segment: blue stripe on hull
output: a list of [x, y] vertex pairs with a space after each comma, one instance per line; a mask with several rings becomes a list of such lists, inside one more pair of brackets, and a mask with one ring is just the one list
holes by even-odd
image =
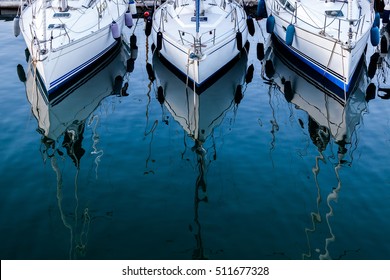
[[100, 59], [107, 53], [116, 45], [119, 43], [115, 41], [108, 47], [87, 61], [67, 73], [61, 77], [50, 83], [50, 88], [47, 93], [49, 100], [54, 99], [50, 96], [57, 91], [72, 79], [75, 78], [82, 72], [83, 72], [90, 66]]
[[118, 48], [119, 49], [122, 45], [121, 41], [115, 41], [115, 42], [97, 55], [81, 65], [64, 75], [63, 77], [67, 77], [66, 79], [62, 79], [63, 81], [52, 88], [48, 91], [46, 93], [49, 102], [59, 96], [65, 90], [76, 81], [82, 78], [87, 75], [90, 70], [101, 61], [103, 60], [113, 52]]
[[360, 71], [356, 71], [364, 64], [364, 56], [361, 57], [354, 74], [352, 78], [348, 84], [331, 74], [329, 70], [324, 69], [321, 65], [315, 63], [297, 52], [292, 48], [284, 44], [283, 40], [282, 40], [272, 33], [272, 39], [275, 46], [278, 49], [283, 53], [283, 56], [287, 58], [300, 69], [325, 88], [333, 92], [342, 99], [346, 99], [354, 88]]
[[[242, 48], [244, 49], [239, 53], [231, 60], [217, 71], [201, 83], [195, 83], [196, 93], [199, 95], [206, 90], [212, 85], [220, 78], [230, 69], [231, 69], [240, 58], [241, 55], [243, 55], [242, 52], [247, 52], [246, 48]], [[181, 80], [188, 85], [189, 88], [194, 88], [194, 81], [174, 65], [167, 59], [163, 55], [159, 54], [158, 58], [165, 67], [166, 67], [173, 73]]]

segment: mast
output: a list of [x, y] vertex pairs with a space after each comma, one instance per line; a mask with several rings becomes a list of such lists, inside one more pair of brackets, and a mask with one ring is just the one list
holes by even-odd
[[43, 43], [44, 41], [43, 48], [43, 53], [46, 53], [46, 36], [47, 38], [46, 31], [46, 12], [47, 4], [46, 0], [43, 0], [43, 28], [42, 26], [43, 30]]
[[198, 38], [200, 26], [200, 1], [202, 0], [195, 0], [196, 5], [195, 9], [196, 23], [196, 35], [197, 35], [196, 37]]
[[31, 6], [32, 20], [30, 29], [32, 41], [35, 43], [31, 45], [32, 57], [36, 60], [41, 60], [41, 55], [45, 55], [47, 52], [47, 20], [46, 18], [47, 0], [37, 0], [31, 2]]
[[43, 19], [42, 23], [43, 33], [43, 40], [44, 46], [43, 50], [39, 51], [42, 53], [40, 54], [46, 54], [47, 49], [46, 46], [46, 40], [47, 36], [46, 31], [46, 14], [47, 4], [47, 0], [42, 0], [42, 15]]
[[348, 46], [351, 50], [352, 46], [353, 30], [353, 25], [354, 23], [352, 18], [353, 14], [353, 0], [348, 0], [348, 11], [347, 18], [349, 21], [348, 39]]
[[194, 43], [194, 51], [196, 55], [196, 56], [200, 57], [201, 55], [201, 44], [199, 35], [200, 29], [200, 1], [202, 0], [195, 0], [195, 13], [196, 31], [196, 35]]
[[351, 23], [352, 18], [353, 4], [353, 0], [348, 0], [348, 12], [347, 19], [350, 20]]

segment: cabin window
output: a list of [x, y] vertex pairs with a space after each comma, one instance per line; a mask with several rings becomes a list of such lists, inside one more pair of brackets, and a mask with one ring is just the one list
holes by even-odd
[[66, 12], [62, 13], [56, 13], [52, 16], [55, 18], [68, 18], [70, 17], [70, 13]]
[[83, 1], [82, 7], [87, 8], [93, 7], [91, 6], [97, 1], [95, 0], [84, 0], [84, 3]]
[[65, 29], [65, 24], [49, 24], [48, 27], [48, 29]]
[[289, 2], [287, 2], [285, 8], [292, 12], [293, 14], [295, 10], [295, 7]]
[[325, 11], [326, 15], [332, 17], [342, 17], [344, 16], [342, 11], [340, 10], [327, 10], [329, 11]]
[[283, 8], [291, 12], [292, 13], [296, 12], [295, 11], [295, 7], [294, 4], [293, 4], [286, 0], [279, 0], [280, 3]]

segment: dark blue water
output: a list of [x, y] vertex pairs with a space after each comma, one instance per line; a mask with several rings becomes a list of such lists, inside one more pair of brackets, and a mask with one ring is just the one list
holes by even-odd
[[[248, 56], [243, 55], [234, 68], [198, 97], [153, 58], [140, 24], [136, 29], [138, 52], [133, 71], [126, 73], [125, 52], [118, 54], [95, 76], [75, 85], [58, 104], [47, 106], [37, 88], [25, 56], [25, 44], [22, 38], [13, 36], [12, 23], [1, 21], [0, 26], [1, 127], [0, 250], [1, 259], [286, 259], [390, 259], [390, 165], [390, 101], [379, 97], [366, 102], [364, 94], [369, 81], [363, 74], [359, 87], [344, 106], [296, 75], [271, 53], [275, 68], [274, 82], [278, 82], [282, 76], [288, 79], [297, 92], [291, 102], [287, 102], [282, 87], [268, 81], [256, 56], [256, 44], [262, 36], [256, 33]], [[118, 76], [128, 83], [127, 96], [122, 96], [114, 81]], [[254, 67], [254, 79], [245, 81], [245, 70], [251, 63]], [[147, 62], [154, 66], [156, 79], [151, 83], [146, 67]], [[17, 69], [19, 63], [27, 77], [27, 82], [20, 82]], [[161, 105], [158, 99], [159, 85], [165, 94], [165, 101]], [[242, 100], [233, 100], [238, 87], [243, 94]]]

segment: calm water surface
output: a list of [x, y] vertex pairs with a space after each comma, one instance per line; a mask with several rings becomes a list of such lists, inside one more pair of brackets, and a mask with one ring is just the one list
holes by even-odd
[[[236, 66], [205, 92], [198, 97], [153, 57], [140, 24], [136, 29], [138, 52], [133, 71], [126, 73], [124, 53], [119, 54], [102, 70], [90, 79], [74, 86], [59, 103], [48, 107], [39, 92], [26, 61], [24, 40], [13, 36], [12, 22], [0, 21], [1, 132], [0, 183], [0, 259], [303, 259], [390, 259], [390, 253], [390, 101], [379, 97], [366, 102], [364, 95], [368, 80], [363, 76], [361, 86], [344, 107], [295, 74], [271, 53], [275, 67], [274, 84], [268, 81], [256, 56], [256, 44], [261, 35], [255, 34], [248, 56], [243, 55]], [[297, 92], [288, 103], [278, 85], [281, 76], [288, 77]], [[128, 83], [127, 96], [121, 96], [114, 80], [118, 76]], [[254, 65], [253, 79], [245, 79], [245, 68]], [[237, 87], [242, 89], [243, 99], [238, 103], [233, 100]], [[153, 65], [155, 79], [149, 79], [146, 63]], [[28, 79], [21, 83], [17, 69], [22, 67]], [[165, 101], [161, 104], [158, 99], [159, 86], [165, 94]]]

